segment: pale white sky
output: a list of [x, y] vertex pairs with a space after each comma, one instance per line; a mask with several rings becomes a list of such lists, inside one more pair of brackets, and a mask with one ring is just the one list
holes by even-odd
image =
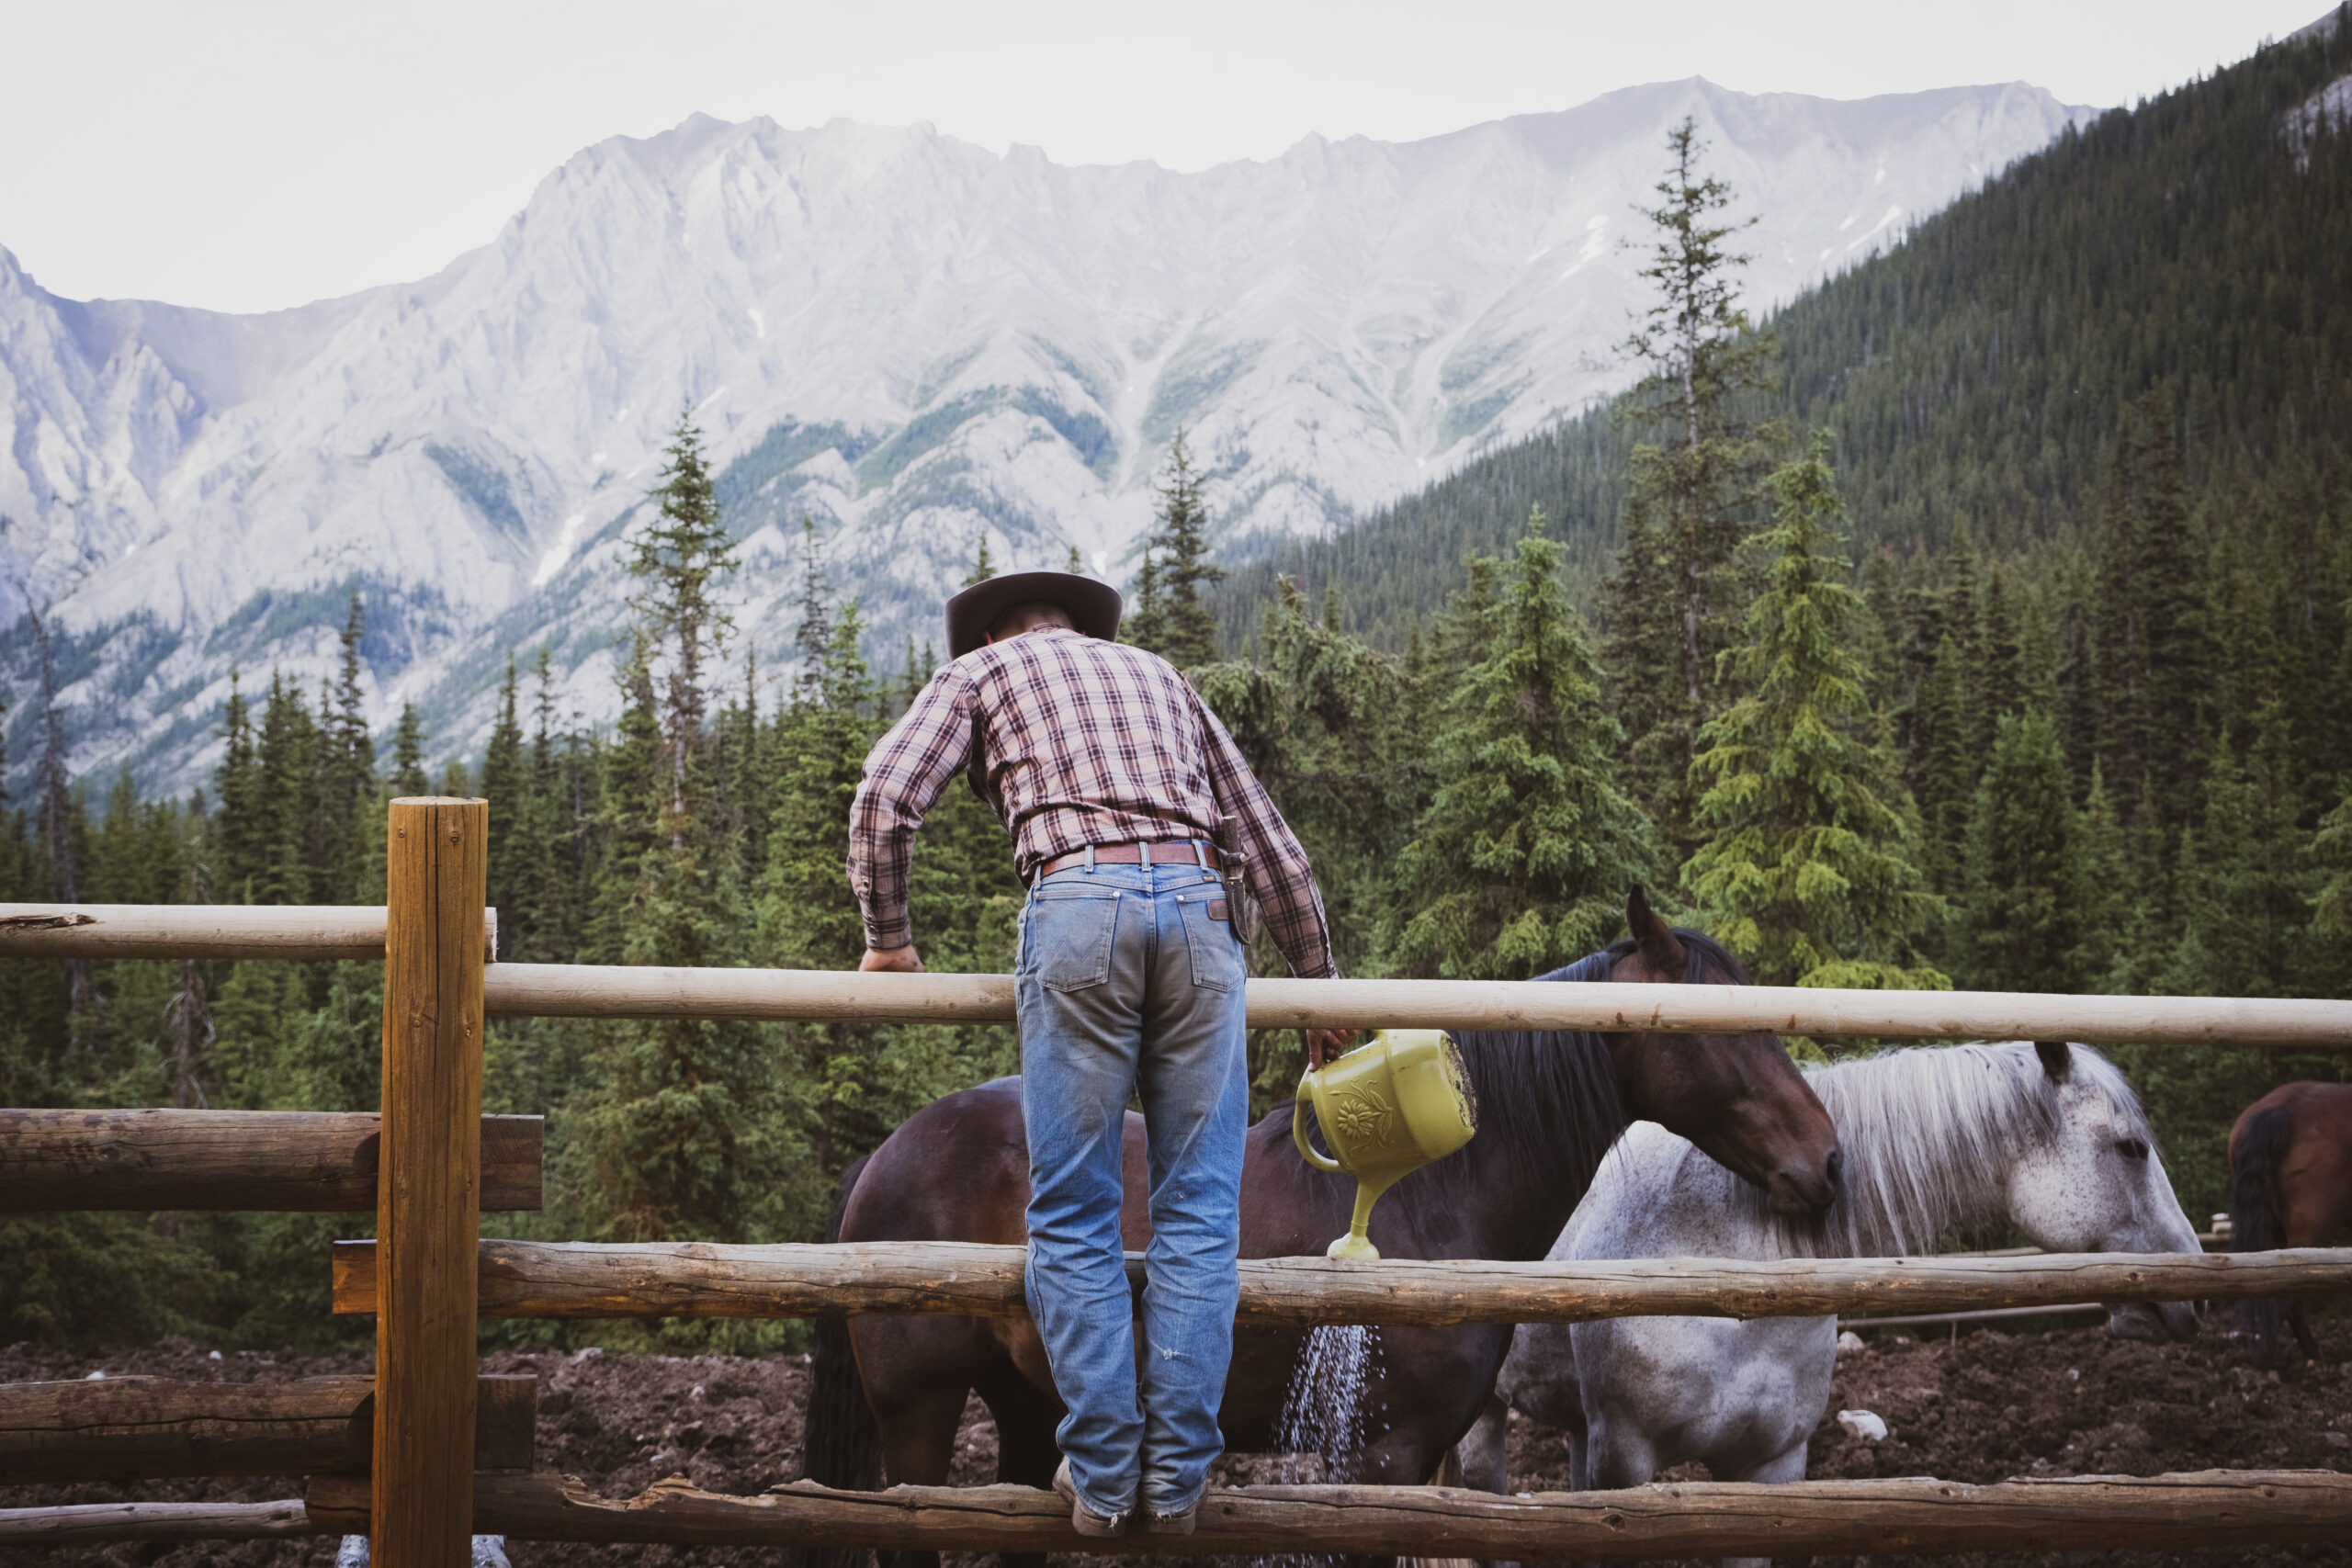
[[275, 308], [429, 274], [492, 237], [546, 173], [580, 147], [615, 134], [651, 134], [695, 111], [811, 126], [837, 117], [886, 124], [922, 120], [993, 150], [1027, 141], [1064, 163], [1150, 158], [1180, 170], [1275, 154], [1307, 132], [1410, 140], [1512, 113], [1561, 109], [1618, 86], [1699, 74], [1746, 92], [1791, 91], [1844, 97], [2021, 78], [2077, 104], [2124, 104], [2231, 61], [2324, 15], [2327, 0], [1689, 0], [1644, 5], [1622, 0], [1198, 0], [1145, 5], [1102, 0], [0, 0], [6, 65], [0, 107], [0, 241], [47, 288], [68, 297], [135, 296], [242, 311]]

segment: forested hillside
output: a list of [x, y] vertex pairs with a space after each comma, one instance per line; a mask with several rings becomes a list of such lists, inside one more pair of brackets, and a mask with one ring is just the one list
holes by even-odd
[[[2118, 449], [2125, 407], [2161, 384], [2171, 391], [2186, 482], [2217, 496], [2245, 495], [2288, 461], [2332, 475], [2352, 447], [2352, 181], [2346, 174], [2343, 129], [2311, 107], [2321, 89], [2352, 71], [2352, 33], [2322, 30], [2075, 131], [1920, 225], [1904, 243], [1799, 298], [1770, 321], [1787, 374], [1773, 403], [1795, 424], [1829, 427], [1859, 539], [1942, 550], [1963, 523], [1980, 546], [2014, 553], [2088, 521]], [[1318, 593], [1327, 581], [1340, 583], [1351, 626], [1390, 648], [1402, 648], [1412, 618], [1437, 610], [1468, 552], [1501, 549], [1535, 503], [1556, 521], [1575, 567], [1605, 570], [1616, 535], [1630, 448], [1642, 434], [1609, 406], [1484, 457], [1327, 542], [1306, 542], [1238, 572], [1218, 604], [1226, 636], [1238, 647], [1279, 573]]]
[[[2343, 866], [2351, 827], [2352, 737], [2352, 132], [2317, 106], [2352, 70], [2352, 28], [2324, 27], [2062, 139], [1761, 325], [1777, 372], [1723, 405], [1781, 462], [1826, 430], [1849, 549], [1857, 706], [1845, 722], [1891, 759], [1920, 888], [1940, 906], [1906, 945], [1961, 985], [2256, 995], [2345, 994]], [[1605, 704], [1625, 728], [1629, 779], [1690, 877], [1706, 873], [1702, 728], [1753, 693], [1738, 648], [1773, 551], [1747, 549], [1702, 568], [1716, 592], [1685, 669], [1652, 583], [1672, 544], [1625, 531], [1644, 513], [1639, 453], [1676, 450], [1677, 431], [1625, 399], [1487, 457], [1333, 539], [1236, 570], [1217, 601], [1222, 637], [1240, 649], [1280, 590], [1339, 606], [1335, 624], [1392, 652], [1416, 647], [1473, 558], [1503, 549], [1534, 506], [1555, 520], [1575, 595], [1599, 624]], [[2233, 1112], [2275, 1080], [2342, 1073], [2335, 1057], [2125, 1050], [2170, 1140], [2185, 1201], [2201, 1214], [2221, 1202], [2222, 1135]], [[1761, 487], [1736, 486], [1719, 519], [1756, 542], [1770, 503]]]
[[[1277, 572], [1212, 563], [1201, 476], [1174, 442], [1124, 635], [1183, 667], [1268, 784], [1317, 868], [1343, 973], [1523, 978], [1561, 966], [1615, 937], [1631, 884], [1717, 935], [1767, 984], [2343, 996], [2352, 958], [2352, 138], [2300, 107], [2352, 65], [2338, 40], [2289, 44], [2074, 137], [1758, 331], [1737, 304], [1739, 232], [1691, 121], [1668, 137], [1645, 252], [1654, 303], [1629, 333], [1644, 378], [1620, 406], [1498, 455]], [[433, 788], [491, 800], [490, 890], [508, 960], [851, 968], [864, 943], [842, 867], [860, 761], [938, 660], [912, 645], [869, 664], [858, 605], [837, 596], [809, 535], [791, 677], [760, 670], [719, 609], [739, 539], [691, 421], [682, 419], [627, 562], [635, 587], [616, 726], [589, 727], [559, 710], [544, 648], [514, 649], [489, 748], [468, 768], [428, 781], [415, 713], [381, 742], [362, 723], [357, 657], [368, 607], [353, 598], [340, 679], [316, 691], [254, 671], [225, 716], [225, 754], [208, 789], [186, 800], [141, 801], [127, 780], [75, 778], [62, 725], [35, 723], [37, 791], [0, 812], [0, 901], [380, 902], [384, 800]], [[491, 1233], [600, 1239], [813, 1239], [842, 1169], [921, 1104], [1017, 1065], [1002, 1028], [548, 1021], [495, 1023], [486, 1043], [488, 1109], [548, 1116], [548, 1209], [485, 1222]], [[363, 1109], [378, 1102], [380, 966], [343, 964], [0, 964], [0, 1104]], [[0, 1337], [110, 1342], [181, 1330], [218, 1343], [300, 1344], [361, 1332], [326, 1315], [327, 1244], [349, 1216], [0, 1216]], [[1007, 970], [1021, 896], [1002, 827], [959, 784], [927, 820], [915, 852], [914, 935], [933, 969]], [[2193, 1214], [2222, 1206], [2229, 1119], [2272, 1082], [2342, 1072], [2335, 1055], [2125, 1048]], [[503, 1336], [757, 1346], [791, 1327], [502, 1325]], [[1250, 1062], [1261, 1111], [1296, 1083], [1296, 1037], [1261, 1031]], [[54, 692], [41, 626], [28, 623], [34, 684]]]

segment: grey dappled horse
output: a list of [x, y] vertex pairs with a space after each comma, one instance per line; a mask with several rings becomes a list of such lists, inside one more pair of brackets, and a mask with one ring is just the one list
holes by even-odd
[[[1836, 1122], [1846, 1161], [1840, 1195], [1818, 1221], [1773, 1215], [1722, 1168], [1656, 1123], [1637, 1123], [1618, 1142], [1548, 1256], [1555, 1260], [1681, 1256], [1756, 1258], [1922, 1254], [1954, 1226], [2005, 1220], [2038, 1246], [2058, 1252], [2197, 1252], [2200, 1245], [2168, 1183], [2138, 1100], [2119, 1070], [2088, 1046], [2020, 1042], [1903, 1050], [1808, 1071], [1806, 1077]], [[1826, 1406], [1836, 1356], [1837, 1319], [1634, 1317], [1601, 1322], [1521, 1326], [1497, 1384], [1498, 1399], [1459, 1451], [1465, 1483], [1508, 1492], [1502, 1463], [1502, 1401], [1570, 1432], [1578, 1490], [1642, 1485], [1661, 1470], [1696, 1459], [1719, 1481], [1792, 1482], [1804, 1477], [1809, 1438]], [[2133, 1339], [2192, 1337], [2198, 1320], [2188, 1303], [2113, 1305], [2109, 1330]]]

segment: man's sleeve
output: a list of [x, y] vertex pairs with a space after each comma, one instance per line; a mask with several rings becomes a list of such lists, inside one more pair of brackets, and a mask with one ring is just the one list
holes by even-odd
[[1297, 976], [1331, 977], [1337, 975], [1324, 908], [1306, 852], [1214, 712], [1193, 693], [1190, 699], [1204, 738], [1213, 791], [1220, 810], [1239, 818], [1240, 837], [1251, 862], [1251, 892], [1257, 897], [1274, 941]]
[[848, 877], [862, 911], [867, 947], [885, 951], [905, 946], [912, 941], [908, 908], [909, 871], [914, 837], [924, 816], [966, 762], [972, 739], [976, 694], [968, 679], [952, 665], [943, 668], [898, 722], [869, 752], [851, 807]]

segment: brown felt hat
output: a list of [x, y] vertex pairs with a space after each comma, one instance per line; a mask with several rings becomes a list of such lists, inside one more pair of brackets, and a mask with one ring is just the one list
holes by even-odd
[[1115, 640], [1123, 606], [1121, 595], [1109, 584], [1084, 575], [1053, 570], [1039, 570], [997, 576], [965, 589], [949, 599], [944, 606], [950, 658], [958, 658], [986, 644], [988, 629], [1009, 606], [1039, 600], [1059, 605], [1069, 614], [1075, 630], [1103, 640]]

